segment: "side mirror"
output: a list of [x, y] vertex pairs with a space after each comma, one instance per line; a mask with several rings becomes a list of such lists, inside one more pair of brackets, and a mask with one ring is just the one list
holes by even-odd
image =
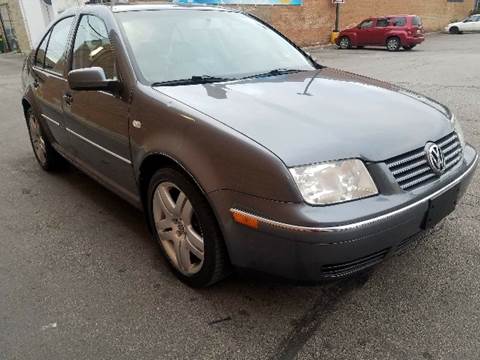
[[82, 90], [86, 91], [107, 90], [115, 90], [118, 86], [118, 81], [114, 80], [108, 80], [103, 69], [99, 67], [93, 67], [89, 68], [85, 68], [81, 69], [73, 70], [68, 73], [68, 81], [69, 85], [72, 90]]

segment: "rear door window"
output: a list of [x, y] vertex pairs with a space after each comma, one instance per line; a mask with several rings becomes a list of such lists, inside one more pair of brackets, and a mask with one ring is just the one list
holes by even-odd
[[376, 27], [387, 27], [389, 23], [388, 19], [378, 19], [376, 25]]
[[34, 61], [34, 65], [43, 68], [44, 66], [45, 57], [47, 45], [50, 37], [51, 32], [49, 31], [47, 35], [45, 36], [37, 50], [36, 53]]
[[401, 27], [406, 26], [407, 22], [407, 21], [406, 17], [397, 17], [392, 19], [392, 26], [399, 27]]
[[74, 17], [68, 17], [58, 22], [51, 31], [47, 47], [44, 65], [44, 68], [56, 73], [63, 75], [65, 67], [67, 54], [67, 45], [71, 27], [74, 19]]

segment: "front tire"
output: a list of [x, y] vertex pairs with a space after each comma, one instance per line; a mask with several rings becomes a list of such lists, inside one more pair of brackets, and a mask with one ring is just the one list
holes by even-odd
[[54, 149], [46, 136], [42, 126], [40, 122], [31, 109], [27, 109], [26, 114], [27, 124], [31, 143], [34, 154], [37, 161], [44, 171], [52, 171], [60, 168], [64, 161], [63, 159]]
[[209, 286], [225, 278], [230, 272], [230, 266], [223, 238], [215, 217], [207, 201], [194, 182], [178, 170], [171, 168], [165, 168], [157, 171], [150, 181], [148, 192], [148, 206], [147, 211], [148, 221], [154, 238], [160, 245], [163, 254], [177, 278], [191, 287], [199, 288]]
[[389, 51], [393, 51], [391, 52], [397, 51], [399, 50], [401, 46], [401, 42], [399, 38], [397, 37], [392, 37], [388, 39], [387, 40], [386, 46], [388, 50]]
[[461, 34], [461, 33], [460, 29], [456, 26], [454, 26], [450, 28], [449, 31], [450, 34]]
[[346, 49], [350, 49], [352, 45], [351, 46], [351, 42], [349, 38], [345, 36], [342, 36], [339, 41], [339, 45], [338, 45], [340, 49], [344, 50]]

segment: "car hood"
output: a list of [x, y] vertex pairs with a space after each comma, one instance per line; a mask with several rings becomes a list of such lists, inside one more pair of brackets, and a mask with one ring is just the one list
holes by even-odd
[[439, 139], [452, 131], [449, 110], [435, 101], [391, 84], [330, 68], [323, 68], [318, 70], [265, 78], [242, 80], [234, 82], [172, 87], [164, 86], [155, 89], [227, 125], [272, 151], [288, 166], [294, 166], [338, 159], [357, 158], [372, 162], [377, 162], [424, 146], [426, 142]]

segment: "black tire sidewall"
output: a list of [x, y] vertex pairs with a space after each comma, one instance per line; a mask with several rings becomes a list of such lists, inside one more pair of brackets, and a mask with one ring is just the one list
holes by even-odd
[[[223, 238], [215, 217], [207, 201], [194, 182], [189, 179], [181, 172], [172, 168], [163, 168], [158, 170], [152, 177], [149, 184], [147, 196], [146, 212], [148, 224], [153, 238], [159, 245], [161, 251], [169, 266], [175, 275], [183, 282], [192, 287], [205, 287], [217, 281], [215, 277], [218, 247], [223, 245]], [[163, 182], [170, 182], [176, 185], [187, 197], [191, 203], [198, 219], [204, 240], [204, 261], [201, 270], [197, 273], [191, 276], [187, 276], [182, 273], [172, 264], [161, 243], [156, 228], [153, 213], [153, 199], [154, 193], [158, 185]]]
[[454, 26], [455, 27], [450, 28], [449, 32], [452, 34], [460, 34], [460, 31], [458, 27]]

